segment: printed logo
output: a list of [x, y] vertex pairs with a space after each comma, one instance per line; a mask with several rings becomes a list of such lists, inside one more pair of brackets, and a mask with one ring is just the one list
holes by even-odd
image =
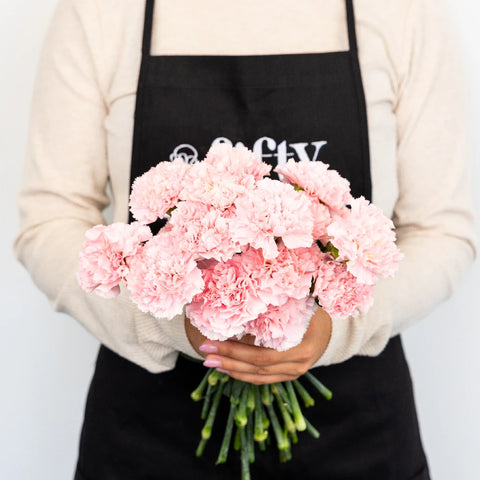
[[173, 152], [169, 156], [170, 161], [173, 161], [177, 159], [182, 159], [186, 163], [196, 163], [198, 160], [198, 153], [196, 149], [192, 145], [186, 144], [181, 144], [175, 148]]
[[[264, 136], [256, 140], [253, 145], [252, 150], [257, 157], [268, 162], [269, 159], [276, 158], [276, 165], [283, 165], [291, 158], [301, 161], [316, 161], [320, 151], [328, 142], [324, 140], [320, 141], [288, 143], [286, 139], [279, 143], [273, 138]], [[170, 157], [170, 161], [180, 158], [187, 163], [195, 163], [199, 161], [198, 152], [195, 147], [189, 144], [181, 144], [175, 148]], [[212, 142], [211, 146], [223, 143], [233, 146], [233, 142], [229, 139], [225, 137], [218, 137]], [[234, 145], [245, 145], [241, 142], [238, 142]]]

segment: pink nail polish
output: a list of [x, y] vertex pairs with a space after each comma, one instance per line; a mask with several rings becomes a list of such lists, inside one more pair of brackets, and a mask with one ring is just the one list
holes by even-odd
[[218, 350], [216, 346], [211, 344], [205, 343], [199, 347], [199, 349], [200, 351], [206, 353], [217, 353]]
[[221, 366], [221, 361], [213, 359], [209, 359], [205, 361], [204, 361], [203, 365], [207, 367], [215, 368]]
[[228, 374], [231, 373], [227, 370], [221, 368], [217, 368], [216, 370], [221, 373], [225, 373]]

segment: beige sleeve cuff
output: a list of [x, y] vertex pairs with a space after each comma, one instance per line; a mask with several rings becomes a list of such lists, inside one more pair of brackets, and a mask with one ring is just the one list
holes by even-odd
[[52, 306], [57, 311], [66, 313], [75, 318], [104, 345], [119, 355], [153, 373], [158, 373], [174, 369], [179, 352], [198, 359], [202, 358], [195, 351], [188, 340], [184, 326], [184, 315], [178, 315], [172, 319], [158, 319], [148, 314], [142, 313], [129, 297], [127, 290], [123, 286], [120, 295], [113, 299], [107, 299], [100, 297], [94, 293], [86, 293], [81, 290], [74, 275], [71, 275], [56, 297], [51, 299]]
[[[178, 315], [170, 320], [159, 320], [149, 315], [143, 313], [137, 310], [134, 316], [135, 318], [134, 325], [139, 344], [143, 351], [147, 353], [158, 367], [166, 367], [170, 369], [174, 367], [175, 363], [170, 357], [174, 356], [175, 361], [178, 354], [177, 350], [194, 359], [203, 360], [203, 358], [194, 350], [187, 337], [184, 325], [185, 315]], [[165, 338], [168, 338], [172, 345], [175, 345], [175, 350], [165, 356]], [[153, 371], [150, 367], [146, 369]]]

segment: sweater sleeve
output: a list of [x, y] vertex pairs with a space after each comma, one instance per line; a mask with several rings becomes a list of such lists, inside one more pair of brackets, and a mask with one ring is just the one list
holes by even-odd
[[356, 354], [373, 356], [379, 354], [390, 338], [429, 313], [437, 305], [449, 297], [475, 255], [475, 239], [468, 173], [467, 130], [462, 72], [455, 43], [444, 7], [438, 0], [411, 0], [405, 16], [406, 20], [398, 63], [397, 103], [394, 107], [397, 125], [397, 172], [399, 195], [395, 206], [393, 218], [396, 228], [398, 245], [404, 256], [395, 278], [380, 281], [376, 288], [374, 305], [367, 315], [345, 320], [334, 319], [331, 341], [317, 366], [341, 362]]
[[104, 123], [107, 112], [102, 75], [102, 44], [99, 17], [94, 0], [61, 0], [57, 8], [43, 48], [34, 89], [28, 145], [21, 190], [18, 199], [21, 221], [21, 229], [15, 241], [15, 254], [28, 270], [37, 286], [46, 294], [55, 309], [73, 316], [102, 343], [119, 354], [151, 371], [157, 372], [174, 368], [178, 349], [193, 357], [198, 357], [188, 341], [184, 329], [184, 316], [180, 315], [171, 320], [157, 320], [140, 312], [129, 299], [124, 290], [115, 300], [105, 300], [93, 294], [86, 294], [79, 287], [76, 280], [78, 257], [85, 231], [94, 225], [105, 222], [102, 212], [109, 202], [106, 190], [109, 177]]

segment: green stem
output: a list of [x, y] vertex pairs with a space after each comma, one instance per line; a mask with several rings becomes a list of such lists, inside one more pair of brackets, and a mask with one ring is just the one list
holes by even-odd
[[318, 430], [305, 418], [305, 419], [307, 430], [310, 434], [310, 435], [316, 439], [320, 438], [320, 434]]
[[196, 389], [191, 393], [191, 397], [194, 401], [198, 401], [201, 400], [204, 391], [206, 387], [208, 382], [208, 378], [210, 374], [210, 371], [207, 371], [202, 380]]
[[197, 457], [201, 457], [203, 455], [207, 441], [206, 439], [202, 438], [199, 443], [196, 450], [196, 455]]
[[212, 396], [213, 392], [215, 388], [209, 383], [208, 382], [207, 390], [204, 401], [201, 414], [201, 419], [204, 420], [207, 418], [208, 413]]
[[271, 404], [271, 394], [270, 390], [269, 385], [261, 385], [260, 389], [261, 391], [261, 396], [263, 404], [267, 406], [267, 405]]
[[231, 404], [229, 414], [225, 431], [219, 454], [216, 463], [218, 465], [226, 462], [228, 455], [232, 434], [234, 421], [234, 417], [236, 406], [233, 404]]
[[287, 381], [286, 384], [287, 391], [290, 402], [295, 423], [295, 426], [298, 431], [304, 431], [306, 428], [306, 424], [300, 407], [298, 401], [293, 385], [291, 381]]
[[255, 392], [258, 388], [259, 387], [252, 385], [254, 384], [250, 384], [248, 388], [247, 406], [247, 410], [248, 412], [252, 412], [255, 408]]
[[222, 395], [225, 382], [221, 381], [217, 386], [214, 396], [211, 409], [210, 410], [206, 421], [201, 433], [202, 437], [206, 440], [210, 439], [212, 429], [216, 416], [218, 408]]
[[261, 401], [260, 390], [257, 386], [255, 389], [255, 405], [254, 416], [255, 422], [254, 437], [255, 441], [260, 442], [264, 441], [268, 435], [268, 430], [264, 429], [263, 422], [264, 411], [262, 402]]
[[308, 379], [327, 400], [331, 399], [333, 395], [331, 391], [309, 372], [304, 373], [304, 377]]
[[241, 470], [242, 480], [250, 480], [250, 468], [249, 455], [245, 427], [241, 427], [243, 428], [239, 428], [240, 432], [241, 454]]
[[241, 441], [240, 432], [241, 428], [237, 426], [234, 439], [233, 446], [236, 451], [240, 450], [241, 446]]
[[209, 384], [213, 386], [215, 386], [220, 378], [222, 374], [215, 369], [211, 369], [208, 379]]
[[279, 450], [286, 450], [289, 446], [289, 442], [287, 438], [282, 431], [279, 421], [272, 404], [266, 406], [274, 432], [276, 438], [277, 444]]
[[289, 461], [292, 459], [292, 454], [290, 446], [286, 451], [286, 460]]
[[290, 405], [290, 399], [286, 390], [282, 383], [275, 383], [275, 387], [276, 386], [283, 401], [286, 405], [290, 412], [289, 403]]
[[280, 452], [279, 453], [280, 462], [282, 463], [285, 463], [290, 460], [291, 460], [292, 456], [290, 447]]
[[305, 407], [307, 407], [314, 406], [315, 402], [313, 398], [305, 388], [298, 380], [293, 380], [293, 384], [298, 393], [302, 399], [304, 403]]
[[247, 415], [247, 425], [246, 427], [247, 433], [246, 437], [247, 441], [248, 452], [249, 462], [252, 463], [255, 461], [254, 440], [254, 433], [253, 412], [249, 411]]
[[[262, 421], [263, 429], [268, 431], [268, 429], [270, 425], [270, 421], [267, 414], [266, 414], [264, 409], [262, 409]], [[268, 439], [268, 436], [267, 437]]]
[[240, 396], [243, 389], [246, 385], [244, 382], [237, 380], [233, 380], [233, 385], [230, 400], [232, 404], [237, 405], [239, 404]]
[[223, 391], [223, 395], [229, 398], [230, 398], [231, 394], [232, 385], [233, 381], [227, 381], [225, 384], [224, 390]]
[[249, 388], [246, 384], [241, 393], [239, 404], [236, 409], [235, 420], [238, 427], [244, 427], [247, 423], [247, 400], [249, 392]]
[[285, 426], [288, 432], [293, 432], [296, 430], [295, 425], [288, 411], [285, 403], [280, 394], [278, 389], [277, 384], [272, 384], [271, 387], [272, 392], [277, 400], [277, 404], [284, 421]]

